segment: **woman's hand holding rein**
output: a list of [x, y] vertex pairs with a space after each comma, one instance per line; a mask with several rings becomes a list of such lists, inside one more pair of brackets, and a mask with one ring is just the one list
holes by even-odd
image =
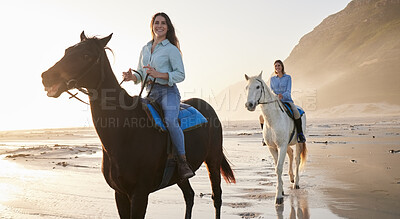
[[146, 69], [147, 69], [146, 72], [148, 75], [154, 78], [159, 78], [167, 80], [169, 79], [169, 74], [167, 73], [163, 73], [156, 71], [157, 70], [149, 65], [146, 66], [142, 67]]
[[129, 81], [133, 80], [135, 83], [137, 80], [137, 79], [135, 75], [133, 75], [132, 71], [133, 71], [130, 67], [129, 70], [127, 72], [123, 72], [123, 81]]

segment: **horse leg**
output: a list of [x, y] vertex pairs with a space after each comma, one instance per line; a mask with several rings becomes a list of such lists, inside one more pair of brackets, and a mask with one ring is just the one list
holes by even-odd
[[131, 198], [131, 206], [130, 218], [133, 219], [144, 219], [148, 203], [148, 195], [150, 194], [143, 191], [139, 191], [141, 190], [139, 188], [133, 195]]
[[186, 205], [185, 219], [190, 219], [192, 215], [192, 210], [194, 203], [194, 196], [195, 194], [188, 180], [187, 179], [183, 181], [178, 183], [179, 188], [182, 190], [184, 197]]
[[129, 219], [130, 217], [130, 202], [128, 196], [124, 194], [121, 194], [117, 192], [115, 192], [115, 198], [119, 215], [121, 219]]
[[[277, 170], [278, 160], [278, 149], [279, 148], [275, 147], [268, 146], [269, 149], [272, 156], [273, 156], [274, 160], [275, 167], [275, 171]], [[282, 188], [282, 197], [284, 194], [284, 192]]]
[[[277, 167], [278, 155], [278, 149], [275, 147], [268, 146], [269, 149], [271, 154], [272, 155], [274, 159], [275, 169], [275, 171]], [[282, 189], [282, 196], [284, 195], [284, 191]]]
[[268, 148], [270, 152], [273, 157], [275, 166], [276, 168], [278, 156], [278, 151], [276, 147], [274, 147], [268, 146]]
[[206, 161], [206, 165], [209, 173], [209, 177], [211, 182], [212, 192], [212, 198], [214, 203], [215, 211], [215, 218], [218, 219], [220, 218], [221, 212], [222, 200], [221, 196], [222, 194], [222, 190], [220, 185], [221, 183], [220, 163], [219, 161], [218, 166], [214, 160], [214, 162]]
[[291, 183], [294, 183], [293, 167], [293, 150], [292, 148], [288, 146], [287, 151], [287, 152], [289, 159], [289, 171], [288, 171]]
[[300, 155], [302, 148], [300, 144], [301, 143], [296, 143], [296, 153], [295, 162], [296, 166], [295, 171], [295, 182], [293, 186], [294, 189], [300, 189], [299, 184], [299, 174], [300, 162], [301, 160]]
[[283, 164], [285, 159], [287, 148], [287, 144], [286, 146], [282, 146], [278, 148], [278, 161], [276, 166], [277, 182], [278, 183], [276, 189], [276, 204], [278, 205], [283, 203], [283, 179], [282, 181]]

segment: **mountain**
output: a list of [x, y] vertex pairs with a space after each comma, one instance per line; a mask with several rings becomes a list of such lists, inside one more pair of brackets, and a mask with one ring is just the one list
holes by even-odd
[[344, 104], [371, 103], [383, 103], [400, 105], [400, 0], [353, 0], [343, 10], [324, 19], [314, 30], [302, 37], [298, 43], [284, 62], [286, 72], [292, 75], [293, 81], [293, 87], [297, 89], [303, 101], [307, 99], [307, 89], [312, 92], [316, 99], [316, 109], [325, 109]]
[[[400, 0], [353, 0], [341, 11], [326, 18], [311, 32], [303, 36], [284, 62], [286, 72], [292, 76], [293, 82], [292, 96], [296, 104], [302, 106], [309, 115], [317, 117], [330, 116], [362, 116], [385, 115], [400, 115]], [[244, 90], [245, 80], [228, 87], [215, 97], [211, 103], [222, 120], [256, 120], [260, 111], [248, 112], [244, 107], [246, 95]], [[265, 80], [269, 75], [264, 75]]]
[[245, 107], [246, 97], [247, 99], [245, 89], [246, 81], [243, 75], [243, 80], [226, 88], [214, 97], [207, 100], [213, 107], [216, 111], [221, 121], [238, 120], [256, 120], [261, 113], [259, 108], [253, 112], [248, 111]]

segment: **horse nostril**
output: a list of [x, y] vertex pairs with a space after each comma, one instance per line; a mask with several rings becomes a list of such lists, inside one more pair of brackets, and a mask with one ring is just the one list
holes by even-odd
[[252, 104], [254, 103], [248, 102], [244, 105], [247, 105], [245, 106], [251, 108], [255, 105]]

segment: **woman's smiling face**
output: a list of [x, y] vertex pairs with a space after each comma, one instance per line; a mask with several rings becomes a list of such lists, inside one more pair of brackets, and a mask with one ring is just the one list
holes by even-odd
[[282, 65], [278, 62], [274, 64], [275, 70], [277, 73], [281, 73], [282, 71]]
[[154, 21], [153, 26], [153, 32], [157, 38], [166, 38], [167, 33], [168, 29], [168, 26], [166, 20], [163, 16], [157, 16]]

